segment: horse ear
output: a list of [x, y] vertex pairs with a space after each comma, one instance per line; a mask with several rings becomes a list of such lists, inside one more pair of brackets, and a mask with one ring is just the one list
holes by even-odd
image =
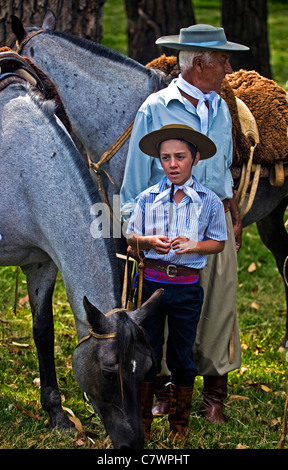
[[104, 314], [88, 300], [86, 296], [84, 296], [83, 300], [83, 304], [87, 315], [87, 319], [94, 331], [100, 334], [106, 333], [107, 325], [107, 320]]
[[42, 25], [42, 29], [51, 30], [55, 30], [56, 24], [56, 16], [52, 10], [51, 9], [47, 9]]
[[26, 34], [25, 30], [21, 21], [17, 16], [13, 15], [11, 15], [11, 25], [12, 31], [15, 35], [19, 43], [21, 43], [25, 37], [26, 35]]
[[159, 304], [164, 291], [164, 289], [157, 289], [151, 296], [151, 297], [136, 310], [128, 313], [130, 317], [136, 324], [141, 325], [142, 325], [143, 321], [150, 316], [156, 313]]

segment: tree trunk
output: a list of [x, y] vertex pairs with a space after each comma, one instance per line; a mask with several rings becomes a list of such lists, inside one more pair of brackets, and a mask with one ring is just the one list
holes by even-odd
[[231, 64], [234, 70], [238, 70], [242, 68], [248, 70], [255, 70], [263, 76], [271, 79], [271, 71], [269, 55], [269, 47], [267, 25], [267, 0], [222, 0], [222, 23], [228, 40], [234, 42], [240, 43], [250, 47], [250, 51], [244, 52], [239, 52], [231, 53]]
[[0, 46], [8, 45], [9, 37], [11, 33], [10, 23], [11, 25], [10, 15], [15, 15], [22, 20], [24, 26], [41, 26], [46, 11], [48, 7], [53, 10], [57, 18], [57, 30], [92, 40], [99, 43], [102, 38], [102, 29], [103, 7], [106, 0], [51, 0], [47, 1], [22, 0], [7, 2], [7, 0], [0, 0]]
[[180, 29], [195, 24], [195, 18], [191, 0], [125, 0], [125, 5], [128, 21], [128, 55], [135, 60], [145, 65], [145, 64], [164, 53], [167, 55], [175, 55], [176, 51], [155, 45], [156, 38], [165, 35], [179, 34]]

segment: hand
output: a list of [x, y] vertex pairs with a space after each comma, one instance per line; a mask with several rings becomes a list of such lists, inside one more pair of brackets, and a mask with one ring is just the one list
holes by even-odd
[[177, 251], [177, 254], [182, 254], [193, 253], [193, 250], [197, 244], [197, 241], [195, 241], [191, 240], [184, 236], [177, 236], [171, 241], [171, 245], [173, 249], [173, 250]]
[[169, 253], [171, 245], [171, 244], [168, 237], [167, 236], [163, 236], [157, 235], [156, 236], [150, 237], [149, 238], [150, 245], [156, 253], [161, 254], [165, 254]]

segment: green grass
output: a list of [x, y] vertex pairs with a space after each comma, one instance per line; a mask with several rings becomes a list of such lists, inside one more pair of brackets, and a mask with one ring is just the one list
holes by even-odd
[[[214, 426], [206, 422], [198, 413], [201, 397], [202, 378], [197, 377], [187, 440], [177, 444], [170, 440], [167, 418], [159, 418], [153, 421], [151, 441], [145, 445], [146, 449], [180, 448], [189, 449], [234, 449], [240, 448], [259, 449], [277, 449], [281, 438], [285, 398], [288, 387], [288, 367], [285, 357], [279, 353], [278, 348], [284, 333], [285, 317], [284, 287], [275, 265], [274, 258], [261, 242], [254, 224], [244, 230], [242, 248], [239, 254], [239, 280], [237, 306], [242, 346], [242, 368], [229, 373], [229, 395], [225, 405], [226, 425]], [[111, 448], [110, 440], [106, 438], [104, 428], [97, 418], [93, 417], [85, 407], [81, 391], [75, 382], [71, 366], [73, 353], [77, 341], [73, 317], [68, 304], [60, 275], [57, 282], [54, 300], [55, 335], [55, 349], [57, 372], [64, 407], [72, 411], [81, 422], [84, 430], [94, 433], [89, 439], [84, 431], [79, 437], [78, 432], [64, 433], [47, 428], [47, 415], [41, 408], [37, 356], [31, 333], [31, 316], [28, 304], [18, 305], [16, 317], [13, 311], [16, 268], [1, 267], [0, 272], [0, 372], [1, 379], [0, 420], [0, 449], [68, 449]], [[18, 301], [27, 295], [25, 277], [20, 273]], [[250, 272], [249, 268], [254, 262], [256, 269]]]
[[[214, 426], [202, 419], [198, 413], [201, 397], [202, 378], [196, 380], [188, 439], [176, 446], [169, 438], [167, 418], [159, 418], [153, 422], [151, 442], [145, 444], [147, 449], [179, 448], [194, 449], [276, 449], [281, 438], [285, 398], [288, 389], [287, 380], [288, 375], [286, 358], [279, 353], [278, 348], [284, 334], [285, 320], [285, 309], [284, 288], [273, 257], [260, 240], [254, 224], [243, 231], [243, 246], [238, 256], [239, 268], [239, 282], [237, 304], [242, 350], [242, 368], [229, 374], [229, 395], [225, 405], [226, 425]], [[36, 350], [32, 338], [31, 316], [28, 303], [24, 303], [27, 292], [25, 277], [20, 272], [18, 301], [23, 300], [23, 305], [17, 305], [17, 316], [13, 311], [16, 271], [15, 267], [0, 267], [0, 274], [0, 449], [68, 449], [107, 448], [111, 445], [100, 422], [85, 408], [81, 391], [75, 382], [71, 366], [73, 353], [77, 341], [73, 318], [59, 274], [54, 297], [55, 351], [58, 379], [64, 407], [72, 411], [81, 422], [84, 430], [93, 433], [92, 437], [84, 433], [51, 431], [47, 426], [47, 415], [40, 407], [39, 375]], [[272, 66], [275, 80], [283, 86], [287, 80], [287, 41], [286, 22], [288, 5], [270, 2], [269, 29]], [[102, 43], [125, 54], [127, 49], [126, 38], [126, 20], [123, 0], [107, 0], [104, 11], [104, 38]], [[197, 21], [220, 25], [220, 2], [194, 0]], [[253, 262], [257, 269], [248, 272]]]

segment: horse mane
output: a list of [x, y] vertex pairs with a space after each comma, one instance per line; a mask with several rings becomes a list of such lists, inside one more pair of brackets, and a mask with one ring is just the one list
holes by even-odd
[[160, 70], [156, 68], [147, 68], [143, 65], [133, 59], [118, 52], [108, 48], [100, 44], [84, 38], [78, 37], [64, 32], [56, 31], [52, 31], [46, 30], [41, 34], [46, 34], [56, 36], [62, 38], [75, 45], [83, 49], [97, 55], [111, 60], [122, 64], [131, 68], [132, 69], [137, 70], [143, 73], [152, 79], [154, 89], [158, 90], [167, 86], [168, 85], [167, 78], [166, 74]]
[[146, 336], [142, 328], [137, 325], [128, 315], [125, 310], [120, 310], [118, 314], [117, 330], [116, 341], [117, 347], [117, 351], [122, 355], [123, 359], [126, 358], [133, 357], [133, 352], [136, 344], [140, 342], [143, 343], [148, 343]]
[[120, 310], [118, 314], [117, 328], [116, 343], [117, 352], [119, 355], [119, 363], [123, 365], [125, 361], [134, 357], [134, 353], [136, 344], [142, 344], [148, 346], [151, 352], [152, 352], [150, 345], [144, 330], [133, 321], [128, 315], [125, 310]]

